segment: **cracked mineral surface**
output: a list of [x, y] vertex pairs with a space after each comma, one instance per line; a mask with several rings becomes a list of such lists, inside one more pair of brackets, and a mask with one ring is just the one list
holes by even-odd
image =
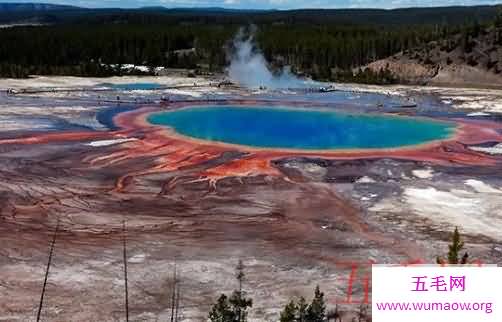
[[[130, 321], [164, 321], [170, 318], [174, 266], [180, 290], [180, 320], [203, 321], [218, 295], [237, 288], [233, 270], [240, 258], [246, 266], [245, 291], [255, 300], [249, 317], [254, 321], [276, 320], [281, 307], [291, 296], [310, 296], [316, 284], [321, 286], [331, 308], [338, 302], [348, 317], [365, 299], [365, 277], [370, 263], [432, 262], [447, 251], [449, 233], [458, 225], [473, 259], [500, 264], [502, 251], [502, 156], [499, 152], [502, 140], [501, 91], [411, 87], [344, 86], [347, 92], [311, 93], [215, 88], [207, 79], [195, 79], [196, 87], [173, 88], [194, 83], [194, 79], [160, 78], [140, 80], [160, 83], [167, 88], [149, 91], [96, 90], [98, 84], [138, 82], [136, 78], [101, 80], [55, 77], [0, 82], [0, 87], [15, 89], [17, 94], [0, 93], [0, 266], [0, 320], [33, 321], [39, 312], [43, 321], [123, 321], [128, 311]], [[463, 129], [452, 138], [429, 145], [389, 150], [331, 152], [271, 151], [188, 140], [145, 123], [145, 114], [186, 105], [203, 104], [207, 99], [247, 104], [267, 100], [274, 104], [325, 106], [360, 112], [387, 113], [443, 119], [455, 122]], [[395, 106], [405, 96], [413, 96], [419, 105], [412, 109]], [[357, 268], [351, 295], [347, 291], [353, 266]]]

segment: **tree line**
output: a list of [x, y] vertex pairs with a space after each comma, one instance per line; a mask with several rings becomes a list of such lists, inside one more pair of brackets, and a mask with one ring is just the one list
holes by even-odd
[[[495, 16], [486, 14], [472, 16], [463, 23], [458, 24], [459, 16], [443, 8], [444, 14], [419, 23], [412, 19], [408, 23], [403, 19], [411, 15], [406, 10], [389, 13], [356, 11], [337, 14], [338, 21], [322, 11], [307, 11], [259, 14], [251, 13], [215, 13], [196, 17], [182, 11], [167, 17], [146, 11], [134, 13], [121, 12], [112, 15], [82, 16], [65, 23], [43, 26], [4, 28], [0, 30], [0, 77], [25, 77], [31, 74], [92, 76], [122, 75], [121, 64], [143, 65], [152, 67], [183, 68], [204, 72], [222, 72], [228, 63], [228, 53], [232, 38], [243, 24], [256, 23], [258, 27], [256, 37], [257, 44], [273, 67], [292, 66], [293, 71], [311, 76], [319, 80], [353, 80], [364, 82], [375, 82], [383, 79], [384, 83], [392, 82], [388, 75], [360, 75], [355, 78], [354, 70], [370, 62], [462, 31], [475, 24], [486, 23]], [[363, 23], [365, 16], [369, 22]]]
[[[282, 309], [279, 316], [278, 322], [344, 322], [343, 314], [339, 311], [337, 306], [328, 310], [324, 294], [316, 285], [312, 299], [309, 303], [303, 296], [296, 299], [290, 299]], [[221, 294], [212, 307], [208, 315], [208, 319], [212, 322], [244, 322], [248, 321], [248, 314], [253, 305], [252, 299], [246, 296], [246, 292], [243, 289], [243, 284], [245, 280], [245, 267], [241, 259], [236, 266], [236, 279], [238, 282], [238, 288], [231, 295]], [[437, 264], [446, 265], [468, 264], [469, 254], [464, 252], [465, 245], [457, 227], [450, 237], [450, 241], [446, 258], [439, 256], [436, 258]], [[367, 305], [360, 304], [350, 322], [372, 322], [370, 309]]]

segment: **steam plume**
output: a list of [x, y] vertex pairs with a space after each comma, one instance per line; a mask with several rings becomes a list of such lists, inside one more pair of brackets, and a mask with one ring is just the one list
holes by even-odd
[[306, 81], [298, 77], [291, 73], [289, 68], [285, 68], [278, 74], [272, 73], [264, 56], [256, 46], [254, 42], [254, 38], [255, 28], [251, 27], [248, 35], [245, 34], [244, 29], [241, 28], [233, 40], [233, 50], [230, 56], [231, 60], [227, 72], [231, 80], [247, 87], [254, 87], [265, 86], [272, 89], [283, 88], [298, 88], [306, 86]]

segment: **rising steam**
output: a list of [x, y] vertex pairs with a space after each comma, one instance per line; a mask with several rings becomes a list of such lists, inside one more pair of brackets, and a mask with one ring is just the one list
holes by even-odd
[[265, 58], [255, 44], [254, 39], [254, 28], [251, 28], [247, 35], [241, 28], [233, 40], [233, 47], [230, 55], [231, 59], [230, 64], [227, 70], [228, 75], [232, 81], [236, 82], [243, 86], [250, 87], [257, 87], [264, 86], [271, 89], [284, 88], [298, 88], [306, 86], [306, 80], [299, 78], [290, 72], [290, 68], [284, 68], [280, 73], [275, 74], [268, 68], [268, 64]]

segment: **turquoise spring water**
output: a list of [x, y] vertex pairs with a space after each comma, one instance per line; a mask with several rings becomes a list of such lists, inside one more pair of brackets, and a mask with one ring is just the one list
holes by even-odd
[[350, 114], [327, 110], [285, 108], [260, 106], [253, 107], [233, 106], [206, 106], [202, 107], [192, 107], [149, 115], [148, 121], [153, 124], [173, 128], [176, 132], [185, 136], [206, 140], [257, 147], [314, 150], [351, 149], [382, 148], [392, 148], [423, 143], [434, 140], [447, 138], [453, 133], [455, 126], [449, 123], [410, 117], [389, 116], [372, 114]]
[[110, 84], [106, 83], [99, 86], [102, 86], [107, 87], [118, 90], [124, 90], [128, 91], [135, 90], [153, 90], [160, 89], [163, 87], [159, 84], [155, 83], [136, 83], [116, 84]]

